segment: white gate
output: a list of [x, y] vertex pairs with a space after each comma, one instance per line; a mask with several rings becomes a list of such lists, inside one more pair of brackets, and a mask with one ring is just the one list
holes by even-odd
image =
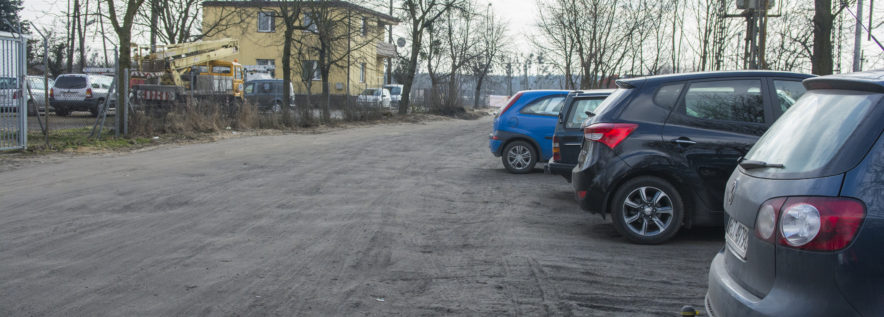
[[27, 121], [26, 96], [24, 88], [26, 80], [26, 52], [27, 40], [20, 34], [0, 32], [0, 150], [24, 149], [27, 145]]

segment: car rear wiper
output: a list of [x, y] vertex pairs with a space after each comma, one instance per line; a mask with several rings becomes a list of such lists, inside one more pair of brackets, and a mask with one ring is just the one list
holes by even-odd
[[739, 165], [745, 169], [769, 168], [784, 168], [784, 164], [770, 164], [766, 162], [753, 160], [746, 160], [744, 159], [740, 161]]
[[587, 116], [592, 117], [596, 116], [596, 114], [590, 111], [586, 111], [584, 112]]

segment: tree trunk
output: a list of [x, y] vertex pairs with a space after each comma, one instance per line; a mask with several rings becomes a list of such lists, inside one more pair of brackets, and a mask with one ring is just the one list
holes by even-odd
[[477, 81], [474, 98], [474, 102], [473, 109], [477, 109], [479, 107], [479, 103], [481, 95], [481, 89], [485, 75], [487, 72], [487, 70], [478, 76]]
[[[288, 118], [289, 112], [289, 106], [292, 102], [290, 97], [292, 93], [290, 88], [291, 78], [291, 65], [292, 37], [295, 29], [287, 27], [284, 32], [284, 40], [282, 61], [283, 81], [283, 93], [284, 91], [283, 99], [282, 112], [286, 118]], [[282, 122], [288, 122], [287, 119]]]
[[813, 19], [814, 29], [813, 58], [812, 56], [812, 73], [818, 75], [828, 75], [833, 73], [833, 56], [831, 38], [834, 18], [832, 14], [832, 9], [831, 0], [815, 0], [815, 14]]
[[[121, 80], [125, 70], [130, 69], [131, 61], [131, 29], [118, 32], [119, 44], [119, 57], [117, 67], [117, 71]], [[118, 97], [117, 100], [117, 113], [121, 114], [121, 120], [118, 120], [119, 125], [117, 128], [119, 132], [125, 131], [124, 126], [126, 120], [122, 119], [129, 114], [123, 105], [123, 99], [129, 97], [122, 94], [129, 83], [118, 79], [116, 91]]]
[[418, 60], [422, 43], [422, 31], [419, 27], [417, 22], [412, 22], [412, 28], [413, 40], [411, 44], [411, 53], [405, 71], [405, 81], [403, 84], [403, 89], [401, 99], [399, 105], [399, 109], [398, 113], [403, 115], [407, 114], [410, 103], [410, 93], [413, 86], [413, 82], [417, 68]]

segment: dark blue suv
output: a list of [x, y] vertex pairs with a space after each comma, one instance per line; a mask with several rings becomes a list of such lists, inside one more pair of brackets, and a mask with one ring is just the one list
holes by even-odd
[[884, 239], [884, 79], [884, 71], [813, 78], [803, 81], [808, 91], [771, 127], [745, 156], [728, 180], [724, 205], [726, 223], [725, 246], [711, 264], [706, 302], [707, 310], [711, 316], [884, 316], [884, 254], [881, 244]]
[[489, 137], [490, 151], [496, 156], [501, 157], [504, 167], [511, 173], [522, 174], [532, 172], [536, 163], [540, 161], [547, 161], [552, 155], [552, 140], [559, 112], [569, 91], [563, 90], [533, 90], [519, 92], [513, 96], [495, 117], [493, 125], [493, 130]]

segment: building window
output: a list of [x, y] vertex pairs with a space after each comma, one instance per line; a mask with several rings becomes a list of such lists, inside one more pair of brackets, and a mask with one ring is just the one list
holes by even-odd
[[366, 81], [366, 65], [365, 63], [361, 63], [360, 66], [360, 79], [359, 79], [361, 83], [365, 83]]
[[368, 34], [368, 30], [367, 19], [364, 17], [362, 17], [361, 22], [361, 34], [362, 36], [366, 36]]
[[309, 79], [310, 80], [321, 80], [321, 74], [320, 70], [318, 66], [318, 61], [312, 60], [306, 60], [302, 62], [302, 72], [303, 70], [302, 76], [305, 80]]
[[275, 21], [273, 12], [258, 12], [258, 32], [275, 32]]
[[308, 12], [304, 14], [304, 18], [303, 25], [306, 29], [307, 31], [311, 32], [316, 33], [318, 29], [316, 24], [312, 12]]

